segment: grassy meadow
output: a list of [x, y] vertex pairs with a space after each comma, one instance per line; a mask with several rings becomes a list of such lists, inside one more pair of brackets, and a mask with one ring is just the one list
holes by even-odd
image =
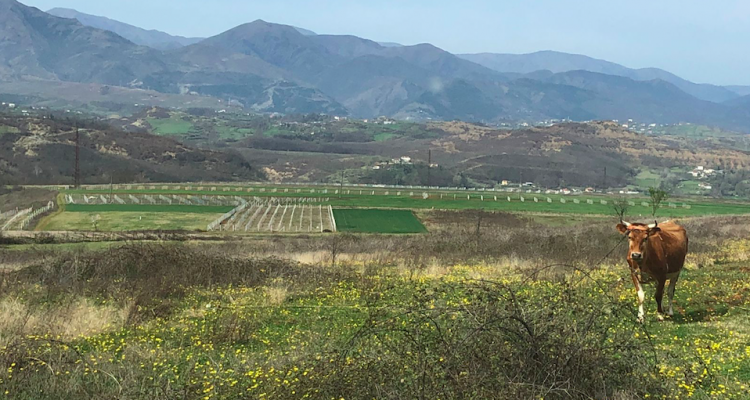
[[151, 132], [157, 135], [170, 136], [181, 136], [189, 134], [193, 128], [192, 122], [184, 120], [178, 117], [168, 118], [169, 119], [148, 118], [147, 121], [152, 128]]
[[[343, 194], [336, 194], [337, 188], [327, 188], [327, 192], [321, 187], [232, 187], [230, 191], [211, 191], [208, 186], [203, 186], [204, 190], [198, 190], [195, 185], [191, 190], [155, 189], [123, 189], [115, 190], [115, 194], [191, 195], [235, 195], [265, 197], [303, 197], [320, 200], [324, 204], [336, 207], [359, 208], [388, 208], [420, 210], [425, 209], [456, 210], [482, 209], [492, 211], [550, 213], [596, 215], [612, 215], [612, 203], [618, 197], [597, 195], [566, 196], [525, 193], [521, 195], [517, 193], [465, 191], [455, 192], [430, 191], [427, 200], [422, 197], [423, 191], [412, 189], [344, 189]], [[662, 207], [658, 214], [664, 217], [685, 217], [715, 215], [729, 215], [750, 214], [750, 203], [720, 200], [698, 199], [669, 199]], [[627, 198], [636, 204], [630, 208], [630, 214], [636, 218], [647, 217], [652, 213], [650, 207], [641, 205], [648, 200], [642, 197]], [[69, 190], [64, 193], [89, 194], [109, 194], [109, 189], [87, 190]], [[671, 209], [668, 205], [673, 202], [677, 207]], [[688, 204], [690, 208], [682, 208], [681, 204]], [[595, 204], [587, 204], [587, 200], [592, 200]], [[553, 201], [547, 203], [547, 197]], [[607, 204], [600, 204], [603, 199]]]
[[126, 212], [118, 211], [68, 211], [57, 214], [45, 221], [44, 231], [96, 231], [111, 232], [149, 230], [205, 230], [207, 225], [223, 214], [221, 213], [196, 213], [149, 211], [147, 206], [143, 206], [143, 212], [131, 211]]
[[[624, 259], [626, 248], [612, 221], [594, 219], [558, 227], [508, 213], [435, 212], [427, 218], [431, 233], [413, 236], [339, 235], [215, 243], [130, 243], [102, 248], [81, 248], [47, 253], [0, 275], [0, 394], [9, 399], [59, 398], [222, 399], [238, 398], [303, 399], [441, 398], [560, 399], [748, 399], [750, 374], [750, 283], [747, 277], [750, 254], [750, 218], [741, 217], [702, 218], [684, 221], [692, 242], [686, 270], [677, 286], [674, 318], [657, 322], [652, 287], [647, 285], [646, 324], [636, 323], [636, 298]], [[0, 250], [0, 261], [17, 260], [34, 249]], [[332, 253], [313, 264], [294, 261], [307, 252]]]
[[337, 226], [337, 230], [341, 232], [372, 233], [425, 233], [426, 229], [411, 210], [389, 210], [367, 209], [334, 209], [333, 211]]
[[170, 205], [148, 204], [65, 204], [65, 211], [70, 212], [82, 212], [86, 213], [99, 212], [134, 212], [173, 213], [196, 214], [223, 214], [235, 208], [231, 206], [200, 206], [177, 204]]

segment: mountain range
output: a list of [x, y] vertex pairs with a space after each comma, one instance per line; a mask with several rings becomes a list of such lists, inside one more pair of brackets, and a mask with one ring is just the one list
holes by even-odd
[[457, 56], [429, 44], [405, 46], [343, 35], [320, 35], [298, 28], [256, 20], [207, 39], [178, 37], [64, 9], [54, 9], [47, 13], [11, 0], [0, 0], [0, 82], [73, 82], [118, 86], [136, 90], [149, 89], [164, 93], [187, 96], [212, 96], [257, 112], [322, 113], [368, 118], [383, 115], [406, 119], [467, 120], [490, 122], [571, 118], [575, 120], [635, 118], [640, 121], [665, 123], [692, 122], [750, 131], [750, 88], [726, 87], [693, 83], [659, 69], [633, 69], [583, 56], [552, 52], [523, 55], [486, 54]]
[[708, 84], [697, 84], [679, 77], [667, 71], [656, 68], [649, 68], [633, 69], [611, 62], [582, 55], [550, 51], [540, 51], [535, 53], [525, 54], [497, 54], [491, 53], [469, 54], [462, 54], [460, 57], [501, 72], [527, 74], [539, 71], [547, 71], [558, 73], [580, 70], [624, 77], [638, 81], [661, 80], [671, 83], [687, 93], [699, 99], [715, 102], [724, 102], [750, 93], [750, 88], [741, 86], [725, 87]]

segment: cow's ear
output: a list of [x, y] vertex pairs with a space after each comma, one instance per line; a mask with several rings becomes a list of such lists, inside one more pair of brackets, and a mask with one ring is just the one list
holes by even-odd
[[650, 228], [648, 231], [648, 235], [650, 235], [661, 232], [661, 229], [658, 227], [653, 227], [655, 228]]
[[618, 231], [622, 234], [626, 234], [627, 230], [628, 232], [627, 226], [621, 223], [616, 226], [616, 227]]

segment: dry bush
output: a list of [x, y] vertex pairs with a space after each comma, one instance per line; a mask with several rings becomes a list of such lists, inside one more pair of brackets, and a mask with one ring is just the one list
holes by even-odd
[[77, 298], [73, 300], [48, 306], [41, 306], [25, 302], [19, 298], [7, 297], [0, 301], [0, 320], [4, 321], [0, 328], [0, 347], [16, 338], [28, 335], [49, 335], [68, 340], [84, 335], [88, 336], [97, 334], [105, 331], [122, 327], [127, 319], [129, 307], [112, 304], [102, 305], [85, 298]]
[[130, 310], [127, 321], [134, 324], [152, 318], [169, 316], [180, 303], [180, 299], [192, 288], [206, 288], [229, 285], [241, 285], [251, 287], [260, 287], [276, 281], [293, 282], [306, 285], [314, 285], [351, 275], [345, 268], [318, 269], [275, 258], [262, 259], [231, 257], [225, 254], [212, 253], [187, 245], [161, 244], [134, 244], [96, 252], [79, 251], [62, 253], [30, 267], [0, 275], [0, 296], [7, 296], [28, 285], [39, 285], [42, 292], [36, 295], [42, 302], [57, 302], [67, 298], [83, 297], [97, 299], [109, 299]]
[[[633, 321], [632, 307], [622, 306], [602, 292], [590, 295], [591, 287], [568, 282], [553, 290], [543, 284], [505, 284], [497, 282], [477, 281], [473, 283], [445, 284], [434, 287], [412, 287], [416, 298], [399, 309], [373, 300], [363, 326], [347, 347], [316, 365], [313, 376], [301, 381], [298, 392], [320, 398], [443, 399], [484, 398], [503, 399], [617, 399], [640, 398], [647, 393], [653, 396], [666, 392], [664, 385], [654, 374], [656, 363], [654, 349], [645, 348], [634, 336], [643, 329], [635, 323], [618, 321]], [[457, 297], [463, 299], [462, 305], [454, 306], [444, 300]]]
[[289, 293], [289, 290], [287, 286], [280, 284], [276, 284], [269, 287], [264, 288], [265, 297], [269, 305], [278, 306], [282, 304], [286, 299]]

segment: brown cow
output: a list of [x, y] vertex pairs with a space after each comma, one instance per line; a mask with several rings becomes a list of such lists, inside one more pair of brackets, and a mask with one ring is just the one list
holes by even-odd
[[627, 255], [627, 260], [631, 270], [631, 276], [637, 292], [639, 301], [638, 320], [642, 323], [644, 318], [643, 304], [645, 295], [642, 286], [644, 273], [656, 280], [656, 289], [655, 298], [658, 308], [658, 319], [663, 320], [662, 300], [666, 281], [670, 281], [668, 292], [669, 306], [668, 315], [673, 316], [672, 303], [676, 284], [683, 266], [688, 249], [688, 237], [684, 228], [672, 222], [665, 222], [660, 225], [656, 223], [649, 225], [635, 223], [631, 224], [624, 221], [617, 225], [617, 229], [629, 238], [629, 249]]

